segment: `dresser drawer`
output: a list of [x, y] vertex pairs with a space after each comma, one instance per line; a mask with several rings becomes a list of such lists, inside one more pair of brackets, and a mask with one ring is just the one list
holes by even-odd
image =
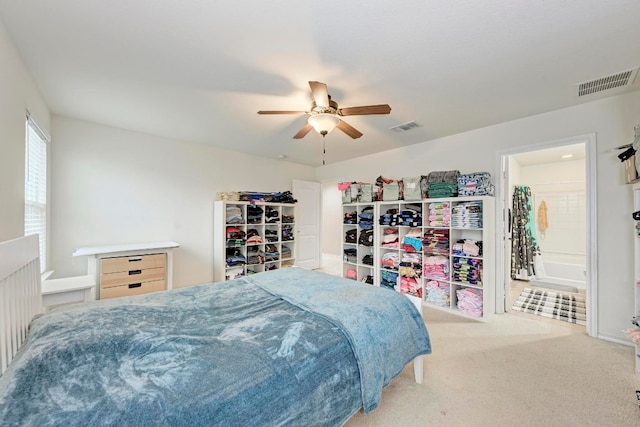
[[117, 286], [127, 285], [133, 283], [145, 282], [161, 280], [165, 280], [165, 267], [160, 268], [156, 268], [140, 269], [125, 271], [110, 273], [102, 273], [100, 276], [100, 285], [102, 289]]
[[166, 265], [166, 254], [153, 254], [151, 255], [143, 255], [107, 258], [101, 259], [101, 274], [106, 274], [118, 272], [124, 272], [154, 268], [165, 267]]
[[121, 286], [115, 286], [101, 289], [100, 294], [100, 299], [104, 299], [136, 295], [165, 290], [165, 279], [152, 281], [132, 283]]

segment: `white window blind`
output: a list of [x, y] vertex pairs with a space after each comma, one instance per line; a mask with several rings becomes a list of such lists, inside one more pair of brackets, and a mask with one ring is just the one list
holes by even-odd
[[26, 150], [25, 173], [25, 206], [24, 235], [39, 234], [40, 261], [41, 272], [45, 272], [47, 265], [47, 153], [48, 139], [28, 115], [26, 121]]

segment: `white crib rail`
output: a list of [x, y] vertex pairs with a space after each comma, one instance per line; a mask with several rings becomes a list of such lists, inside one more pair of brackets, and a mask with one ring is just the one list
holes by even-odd
[[31, 235], [0, 243], [0, 374], [4, 372], [26, 338], [30, 322], [35, 315], [42, 312], [41, 282], [38, 235]]

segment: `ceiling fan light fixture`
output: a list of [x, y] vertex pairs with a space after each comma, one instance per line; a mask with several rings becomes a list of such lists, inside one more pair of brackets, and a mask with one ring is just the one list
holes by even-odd
[[326, 84], [316, 81], [309, 81], [311, 92], [313, 99], [310, 110], [304, 111], [278, 110], [260, 110], [257, 114], [266, 114], [270, 115], [279, 114], [305, 114], [309, 116], [307, 123], [293, 136], [293, 139], [300, 139], [304, 137], [313, 129], [318, 133], [324, 137], [334, 129], [337, 128], [353, 139], [360, 138], [363, 134], [345, 121], [340, 118], [344, 116], [349, 116], [379, 114], [389, 114], [392, 108], [387, 104], [370, 105], [342, 108], [338, 108], [338, 103], [332, 100], [328, 93]]
[[327, 113], [320, 113], [311, 115], [308, 119], [308, 124], [312, 126], [319, 134], [324, 135], [328, 134], [337, 126], [340, 121], [339, 117], [333, 114]]

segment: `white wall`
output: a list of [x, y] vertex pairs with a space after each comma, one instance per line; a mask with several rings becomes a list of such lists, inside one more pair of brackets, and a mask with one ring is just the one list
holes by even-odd
[[476, 171], [488, 171], [495, 175], [499, 170], [498, 153], [517, 147], [528, 146], [575, 136], [595, 133], [597, 141], [597, 247], [598, 311], [598, 334], [602, 337], [627, 341], [623, 330], [629, 327], [633, 314], [633, 221], [631, 217], [633, 206], [631, 187], [624, 182], [622, 165], [616, 156], [618, 152], [614, 147], [631, 142], [634, 135], [634, 126], [640, 123], [640, 90], [630, 93], [500, 124], [385, 152], [317, 168], [317, 181], [329, 180], [335, 177], [344, 177], [348, 180], [373, 182], [378, 175], [394, 178], [422, 175], [431, 171], [457, 169], [464, 173]]
[[25, 114], [28, 109], [34, 119], [42, 129], [48, 132], [50, 127], [50, 113], [7, 34], [4, 25], [0, 22], [0, 201], [0, 242], [22, 236], [24, 232], [24, 189], [25, 161]]
[[[526, 185], [531, 187], [538, 242], [542, 255], [542, 259], [546, 262], [553, 262], [586, 265], [586, 232], [587, 228], [586, 209], [586, 203], [585, 160], [572, 160], [521, 167], [521, 178], [514, 185]], [[544, 200], [547, 207], [548, 228], [545, 234], [540, 233], [538, 215], [540, 203]]]
[[342, 217], [341, 193], [337, 189], [338, 181], [322, 182], [322, 208], [321, 253], [338, 256], [342, 259], [341, 252]]
[[51, 257], [56, 276], [87, 274], [87, 260], [70, 256], [76, 248], [86, 246], [175, 240], [182, 246], [174, 252], [174, 286], [178, 287], [213, 281], [213, 207], [217, 191], [263, 191], [270, 192], [290, 190], [292, 179], [314, 180], [314, 168], [275, 160], [271, 160], [195, 144], [175, 141], [53, 115], [53, 133], [55, 140], [52, 157], [52, 214]]

